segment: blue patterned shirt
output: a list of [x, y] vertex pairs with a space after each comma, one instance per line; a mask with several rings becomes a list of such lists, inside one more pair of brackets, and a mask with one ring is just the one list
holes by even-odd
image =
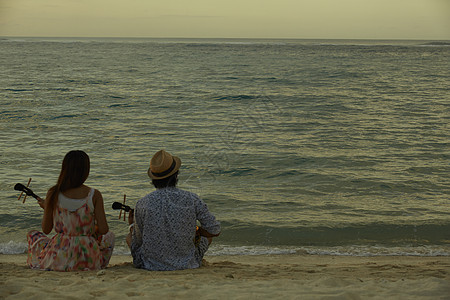
[[208, 240], [203, 236], [199, 245], [195, 247], [194, 240], [198, 220], [202, 227], [211, 234], [220, 234], [220, 224], [209, 211], [206, 205], [196, 194], [173, 187], [167, 188], [159, 189], [147, 195], [136, 203], [134, 228], [132, 234], [131, 251], [133, 258], [133, 262], [136, 267], [151, 270], [174, 270], [196, 268], [200, 266], [204, 254], [208, 248]]

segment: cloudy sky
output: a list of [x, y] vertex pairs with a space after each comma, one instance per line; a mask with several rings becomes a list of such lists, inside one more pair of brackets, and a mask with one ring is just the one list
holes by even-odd
[[189, 37], [230, 38], [308, 38], [341, 39], [433, 39], [450, 40], [450, 0], [220, 0], [56, 0], [0, 0], [0, 36], [82, 37]]

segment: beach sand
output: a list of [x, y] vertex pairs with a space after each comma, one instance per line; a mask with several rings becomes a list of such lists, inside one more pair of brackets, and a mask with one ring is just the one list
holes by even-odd
[[132, 265], [130, 256], [113, 256], [107, 269], [99, 271], [69, 272], [54, 272], [34, 270], [29, 269], [26, 264], [26, 255], [0, 255], [0, 299], [124, 299], [128, 298], [145, 299], [369, 299], [450, 299], [450, 257], [430, 257], [396, 256], [371, 257], [331, 256], [296, 254], [292, 255], [228, 256], [206, 256], [204, 266], [198, 269], [166, 272], [147, 271], [136, 269]]

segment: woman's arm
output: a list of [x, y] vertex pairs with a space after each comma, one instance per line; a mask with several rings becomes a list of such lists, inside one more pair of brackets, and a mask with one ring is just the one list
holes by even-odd
[[53, 227], [53, 208], [49, 205], [50, 201], [49, 197], [51, 196], [50, 190], [46, 195], [46, 199], [43, 204], [44, 206], [44, 213], [41, 225], [42, 229], [45, 234], [49, 234], [52, 231]]
[[109, 227], [108, 226], [104, 209], [104, 206], [102, 194], [97, 190], [95, 190], [93, 198], [94, 210], [94, 214], [97, 226], [98, 226], [98, 232], [100, 235], [105, 234], [109, 231]]

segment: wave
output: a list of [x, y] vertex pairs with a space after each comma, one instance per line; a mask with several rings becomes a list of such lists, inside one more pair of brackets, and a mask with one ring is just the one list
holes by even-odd
[[18, 92], [29, 92], [33, 91], [33, 89], [19, 88], [7, 88], [3, 90], [7, 91], [14, 92], [20, 93]]
[[[209, 256], [237, 255], [290, 255], [294, 254], [307, 255], [321, 255], [344, 256], [363, 256], [367, 257], [372, 256], [450, 256], [450, 246], [436, 246], [438, 245], [429, 246], [419, 245], [421, 246], [407, 245], [400, 247], [391, 247], [383, 245], [364, 246], [358, 245], [328, 247], [322, 247], [304, 246], [300, 247], [278, 246], [234, 246], [217, 243], [213, 243], [206, 255]], [[0, 243], [0, 254], [8, 255], [27, 254], [27, 243], [10, 241], [6, 243]], [[113, 255], [131, 255], [130, 249], [126, 246], [116, 245]]]
[[422, 44], [420, 45], [427, 46], [450, 46], [450, 42], [446, 41], [432, 41], [434, 42], [430, 42]]
[[63, 114], [65, 115], [55, 116], [49, 119], [51, 120], [55, 120], [67, 118], [75, 118], [79, 116], [75, 114]]
[[206, 254], [210, 256], [235, 255], [290, 255], [294, 254], [307, 255], [320, 255], [343, 256], [360, 256], [364, 257], [379, 256], [450, 256], [450, 247], [440, 246], [414, 246], [390, 247], [381, 245], [367, 246], [360, 246], [356, 245], [333, 247], [313, 247], [309, 246], [301, 247], [278, 247], [256, 246], [235, 246], [215, 245], [213, 244]]
[[214, 98], [214, 100], [221, 101], [226, 100], [230, 100], [234, 101], [239, 100], [249, 100], [257, 98], [255, 96], [247, 95], [241, 94], [243, 95], [231, 95], [219, 97]]
[[232, 223], [222, 222], [223, 233], [221, 235], [221, 242], [233, 245], [282, 246], [324, 246], [331, 247], [351, 245], [373, 245], [382, 244], [394, 247], [406, 245], [449, 245], [450, 243], [448, 232], [450, 232], [450, 224], [425, 224], [419, 225], [397, 224], [390, 224], [380, 223], [360, 225], [349, 225], [341, 227], [328, 227], [324, 226], [312, 227], [301, 226], [295, 227], [280, 227], [265, 225], [244, 224], [241, 222]]
[[22, 254], [27, 253], [27, 243], [21, 242], [10, 241], [5, 243], [0, 243], [0, 254]]
[[[134, 107], [130, 104], [123, 103], [119, 103], [117, 104], [113, 104], [108, 106], [108, 108], [127, 108]], [[118, 99], [123, 99], [122, 97], [118, 97], [110, 96], [111, 98]]]
[[[388, 224], [378, 223], [362, 225], [352, 224], [340, 227], [331, 227], [321, 226], [309, 227], [300, 225], [287, 227], [282, 224], [284, 220], [280, 219], [280, 223], [275, 222], [259, 225], [252, 223], [245, 223], [238, 220], [221, 222], [222, 234], [215, 240], [224, 247], [238, 252], [248, 247], [252, 249], [282, 249], [284, 254], [290, 253], [292, 249], [310, 249], [319, 253], [326, 253], [325, 249], [330, 249], [329, 254], [336, 252], [346, 252], [342, 250], [335, 250], [354, 248], [363, 249], [370, 248], [372, 255], [387, 253], [392, 254], [395, 248], [413, 248], [417, 250], [417, 247], [444, 249], [450, 250], [450, 239], [448, 233], [450, 229], [450, 224], [424, 224], [420, 225], [404, 224]], [[0, 244], [0, 254], [14, 254], [25, 253], [27, 247], [25, 236], [30, 227], [23, 221], [5, 221], [2, 231], [3, 240]], [[116, 235], [116, 247], [119, 247], [121, 242], [125, 242], [126, 231], [112, 223], [110, 228]], [[116, 248], [116, 253], [128, 253], [128, 247]], [[273, 206], [274, 214], [277, 214], [277, 209]], [[32, 223], [39, 223], [37, 217]], [[235, 207], [233, 203], [228, 203], [229, 206]], [[15, 226], [6, 226], [13, 222]], [[392, 250], [383, 250], [385, 247]], [[408, 253], [403, 250], [399, 253]], [[414, 252], [408, 250], [410, 254]], [[363, 252], [354, 250], [358, 253]], [[262, 252], [254, 250], [258, 253]]]

